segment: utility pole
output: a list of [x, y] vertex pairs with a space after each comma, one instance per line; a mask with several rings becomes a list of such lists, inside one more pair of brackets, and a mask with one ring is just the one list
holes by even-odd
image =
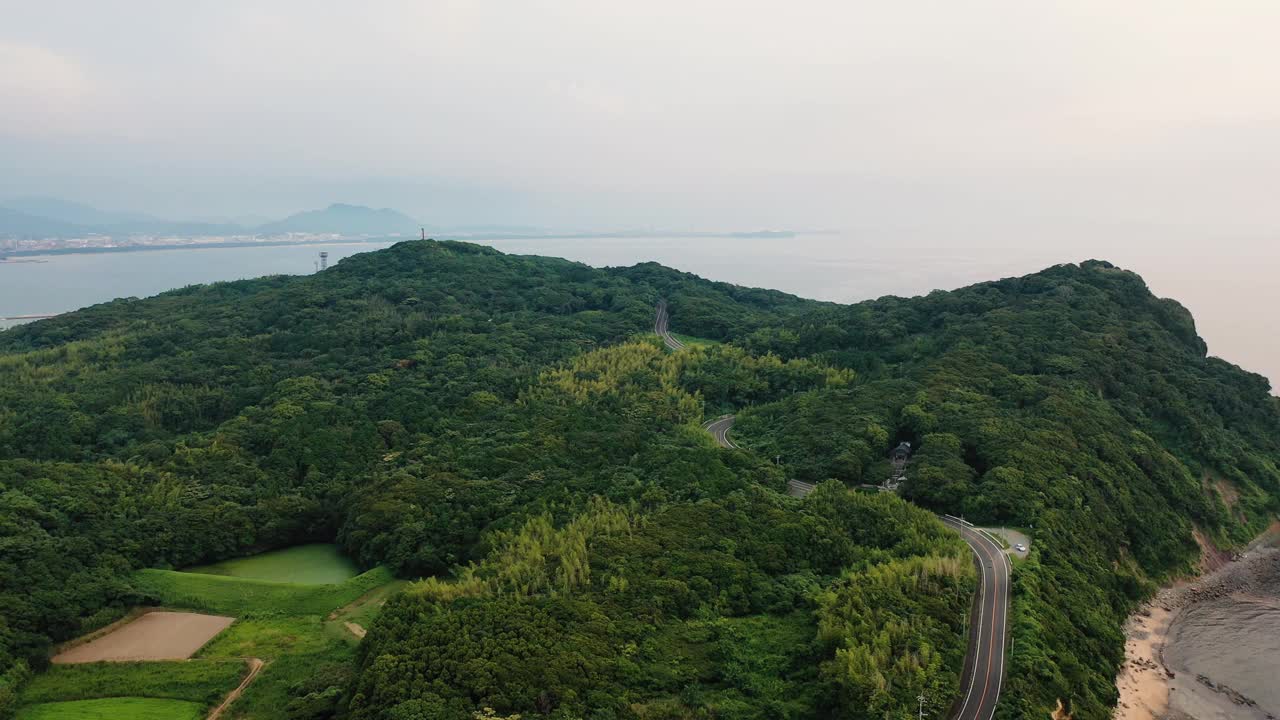
[[925, 700], [926, 702], [926, 697], [923, 693], [918, 696], [919, 705], [919, 709], [918, 716], [919, 720], [923, 720], [924, 716], [923, 707]]

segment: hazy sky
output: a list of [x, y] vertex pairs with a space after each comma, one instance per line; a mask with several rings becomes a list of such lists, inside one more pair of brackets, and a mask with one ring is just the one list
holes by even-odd
[[1047, 227], [1129, 235], [1143, 228], [1269, 236], [1280, 217], [1280, 42], [1280, 4], [1273, 0], [847, 1], [645, 0], [326, 2], [0, 0], [0, 197], [38, 193], [169, 215], [277, 214], [336, 200], [396, 206], [426, 221], [519, 223], [602, 227], [827, 227], [908, 230], [938, 241], [1019, 236]]

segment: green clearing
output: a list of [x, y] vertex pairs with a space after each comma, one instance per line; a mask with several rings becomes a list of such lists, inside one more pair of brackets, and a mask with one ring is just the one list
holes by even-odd
[[691, 347], [709, 347], [723, 344], [718, 341], [710, 339], [676, 333], [670, 333], [671, 335], [685, 345]]
[[358, 569], [354, 562], [342, 554], [335, 544], [308, 544], [185, 569], [184, 572], [262, 580], [284, 583], [315, 585], [340, 584], [358, 574]]
[[253, 617], [265, 615], [324, 616], [335, 609], [347, 605], [371, 590], [392, 580], [391, 572], [385, 568], [376, 568], [337, 584], [315, 585], [275, 582], [246, 578], [151, 569], [138, 570], [133, 577], [134, 587], [155, 597], [159, 604], [168, 607], [182, 607], [242, 617]]
[[48, 671], [37, 675], [23, 688], [20, 698], [21, 705], [58, 704], [73, 701], [129, 696], [194, 702], [203, 707], [210, 707], [238, 684], [246, 671], [246, 662], [237, 658], [175, 662], [137, 662], [127, 663], [109, 662], [51, 666]]
[[300, 704], [317, 713], [329, 712], [351, 677], [357, 640], [342, 624], [348, 621], [368, 625], [387, 597], [405, 585], [384, 568], [377, 568], [339, 583], [322, 585], [278, 582], [242, 577], [159, 570], [141, 570], [134, 574], [134, 586], [155, 596], [160, 604], [236, 615], [240, 619], [206, 646], [190, 664], [232, 664], [244, 671], [243, 658], [257, 657], [268, 664], [234, 704], [234, 716], [254, 718], [284, 718], [295, 712], [289, 708]]
[[239, 621], [202, 650], [200, 657], [212, 660], [227, 658], [258, 657], [268, 662], [267, 666], [233, 706], [234, 715], [258, 719], [289, 717], [287, 709], [291, 701], [313, 693], [312, 697], [304, 698], [312, 704], [336, 700], [336, 692], [324, 693], [330, 688], [344, 686], [351, 676], [356, 646], [348, 640], [325, 630], [326, 622], [319, 616], [251, 619]]
[[352, 637], [349, 631], [345, 629], [344, 623], [351, 622], [368, 629], [373, 620], [378, 614], [388, 598], [408, 585], [409, 581], [401, 580], [395, 580], [384, 585], [377, 587], [349, 604], [333, 612], [330, 616], [329, 624], [341, 628], [341, 634], [347, 637]]
[[118, 697], [102, 699], [47, 703], [27, 706], [17, 712], [14, 720], [197, 720], [204, 715], [204, 707], [199, 703], [178, 700], [134, 697]]

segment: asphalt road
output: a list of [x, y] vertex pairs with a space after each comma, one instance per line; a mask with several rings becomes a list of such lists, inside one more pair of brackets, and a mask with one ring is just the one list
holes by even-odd
[[[951, 720], [992, 720], [1003, 684], [1008, 636], [1007, 620], [1010, 589], [1010, 567], [1008, 558], [1001, 547], [983, 533], [956, 518], [941, 515], [942, 522], [959, 533], [975, 554], [980, 570], [981, 580], [971, 617], [969, 648], [962, 671], [960, 697], [953, 706]], [[735, 421], [734, 415], [726, 415], [703, 424], [703, 428], [711, 433], [720, 447], [730, 449], [738, 448], [727, 436]], [[669, 334], [669, 317], [664, 300], [657, 305], [655, 331], [669, 348], [676, 350], [684, 346]], [[803, 496], [813, 489], [812, 485], [793, 480], [788, 487], [789, 494]]]
[[[703, 424], [703, 428], [712, 435], [720, 447], [730, 449], [735, 449], [739, 447], [728, 437], [729, 430], [734, 426], [735, 416], [731, 415], [726, 415]], [[793, 497], [805, 497], [815, 489], [814, 484], [793, 479], [788, 481], [787, 494]]]
[[738, 447], [728, 438], [728, 432], [733, 426], [736, 418], [730, 414], [704, 424], [703, 427], [712, 434], [716, 441], [722, 448], [735, 449]]
[[669, 327], [669, 314], [667, 308], [666, 300], [661, 300], [657, 303], [656, 310], [654, 331], [663, 341], [666, 346], [673, 350], [678, 350], [684, 348], [684, 344], [670, 334]]
[[960, 533], [977, 558], [980, 569], [981, 581], [971, 620], [969, 650], [962, 673], [961, 693], [951, 720], [989, 720], [993, 717], [1003, 682], [1008, 633], [1007, 618], [1008, 613], [1010, 565], [1007, 556], [994, 541], [974, 528], [954, 518], [941, 516], [943, 523]]

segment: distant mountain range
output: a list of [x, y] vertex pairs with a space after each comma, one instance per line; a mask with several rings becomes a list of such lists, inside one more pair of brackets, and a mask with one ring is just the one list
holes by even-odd
[[404, 214], [389, 208], [377, 209], [361, 206], [335, 203], [324, 209], [297, 213], [282, 220], [258, 226], [255, 231], [265, 234], [281, 234], [289, 232], [358, 234], [416, 233], [419, 223]]
[[144, 214], [105, 211], [86, 205], [53, 198], [32, 197], [14, 199], [0, 203], [0, 237], [38, 238], [87, 236], [95, 234], [114, 235], [175, 235], [198, 236], [239, 235], [281, 235], [289, 233], [364, 235], [416, 234], [420, 223], [395, 210], [336, 203], [322, 209], [296, 213], [283, 219], [256, 225], [211, 222], [167, 220]]

